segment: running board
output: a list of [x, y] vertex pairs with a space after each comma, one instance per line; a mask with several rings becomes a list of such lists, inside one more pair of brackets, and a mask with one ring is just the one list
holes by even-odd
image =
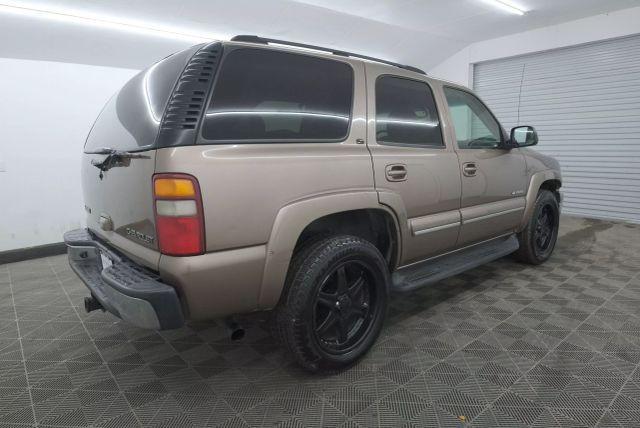
[[432, 259], [402, 268], [392, 274], [392, 290], [397, 291], [409, 291], [429, 285], [500, 258], [512, 253], [520, 248], [516, 235], [511, 235], [505, 238], [496, 239]]

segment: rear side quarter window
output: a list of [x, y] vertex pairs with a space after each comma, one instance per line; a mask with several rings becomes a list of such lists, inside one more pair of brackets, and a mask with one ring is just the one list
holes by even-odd
[[241, 48], [230, 52], [224, 59], [203, 124], [202, 135], [207, 142], [308, 142], [341, 141], [347, 137], [350, 123], [353, 93], [353, 69], [346, 63], [306, 55], [262, 49]]

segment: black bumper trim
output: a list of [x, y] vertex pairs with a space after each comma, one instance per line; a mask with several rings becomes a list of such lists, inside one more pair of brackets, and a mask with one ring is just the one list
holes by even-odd
[[[115, 252], [93, 237], [87, 229], [78, 229], [64, 233], [64, 239], [69, 255], [69, 262], [72, 268], [89, 289], [93, 296], [110, 312], [124, 320], [144, 328], [169, 329], [180, 328], [185, 322], [179, 298], [174, 288], [160, 282], [158, 275]], [[101, 252], [110, 258], [114, 264], [103, 269], [100, 253]]]

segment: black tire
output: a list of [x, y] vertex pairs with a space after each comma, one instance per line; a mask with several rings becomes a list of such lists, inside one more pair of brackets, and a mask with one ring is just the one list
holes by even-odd
[[537, 197], [532, 215], [527, 225], [523, 231], [518, 234], [518, 238], [520, 246], [519, 250], [514, 254], [519, 261], [530, 264], [538, 265], [546, 261], [551, 255], [555, 247], [558, 233], [560, 212], [558, 201], [554, 194], [551, 191], [542, 189], [539, 193]]
[[291, 353], [300, 365], [311, 372], [341, 369], [352, 365], [368, 351], [380, 333], [386, 313], [390, 275], [386, 262], [376, 247], [369, 242], [357, 237], [344, 235], [311, 241], [295, 255], [290, 267], [282, 297], [274, 314], [274, 329], [279, 340]]

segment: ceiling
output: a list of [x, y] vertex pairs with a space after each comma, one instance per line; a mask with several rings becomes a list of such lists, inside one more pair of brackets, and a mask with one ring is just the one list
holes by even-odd
[[470, 43], [524, 31], [640, 5], [640, 0], [513, 0], [512, 3], [529, 12], [524, 16], [517, 16], [497, 9], [487, 1], [481, 0], [397, 0], [393, 1], [375, 0], [299, 0], [297, 2], [323, 7], [328, 9], [378, 22], [419, 31], [425, 31], [445, 37]]
[[[227, 38], [236, 34], [255, 34], [304, 42], [360, 52], [426, 68], [431, 68], [467, 45], [474, 42], [640, 5], [640, 0], [512, 0], [529, 12], [522, 16], [514, 15], [493, 7], [484, 0], [220, 0], [68, 0], [46, 1], [0, 1], [0, 3], [81, 15], [99, 16], [116, 22], [131, 21], [155, 28], [171, 28], [177, 31], [217, 38]], [[92, 26], [0, 12], [0, 57], [39, 59], [131, 68], [139, 68], [195, 42], [154, 36], [135, 34]]]

